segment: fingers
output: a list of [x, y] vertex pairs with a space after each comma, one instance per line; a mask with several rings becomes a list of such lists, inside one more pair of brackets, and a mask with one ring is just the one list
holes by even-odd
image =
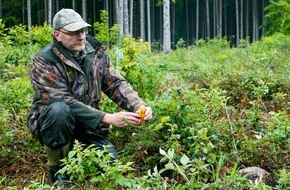
[[147, 107], [146, 110], [146, 114], [145, 112], [146, 116], [145, 114], [145, 120], [147, 121], [151, 119], [152, 117], [152, 111], [151, 107]]
[[125, 112], [124, 117], [124, 118], [132, 124], [139, 124], [140, 120], [138, 117], [138, 114], [131, 112]]
[[136, 125], [137, 123], [138, 125], [140, 121], [138, 117], [138, 114], [130, 112], [119, 112], [117, 118], [118, 116], [118, 126], [123, 127], [123, 126], [127, 126], [131, 124]]
[[[139, 125], [141, 122], [138, 112], [137, 113], [131, 112], [119, 112], [115, 114], [116, 123], [115, 124], [120, 127], [124, 127], [130, 125]], [[144, 118], [146, 122], [152, 118], [152, 111], [151, 107], [146, 107], [145, 117]]]

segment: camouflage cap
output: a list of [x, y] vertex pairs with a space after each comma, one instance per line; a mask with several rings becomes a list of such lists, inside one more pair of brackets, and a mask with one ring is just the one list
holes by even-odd
[[60, 11], [56, 13], [53, 19], [53, 28], [57, 30], [58, 29], [63, 28], [67, 30], [68, 31], [76, 31], [83, 28], [90, 26], [92, 26], [83, 20], [79, 14], [72, 9], [61, 9]]

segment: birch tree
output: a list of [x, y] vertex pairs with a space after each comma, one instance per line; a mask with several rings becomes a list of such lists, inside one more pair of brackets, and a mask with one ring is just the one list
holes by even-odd
[[121, 38], [124, 34], [124, 5], [123, 0], [119, 0], [119, 23], [118, 23], [120, 27], [120, 36]]
[[124, 19], [124, 23], [123, 27], [124, 25], [123, 29], [124, 27], [124, 35], [128, 35], [129, 33], [129, 20], [128, 5], [128, 0], [124, 0], [123, 4], [124, 16], [123, 14]]
[[122, 35], [123, 37], [124, 31], [124, 26], [123, 21], [124, 19], [123, 14], [124, 16], [123, 11], [124, 11], [123, 8], [123, 0], [115, 0], [115, 7], [116, 17], [116, 21], [120, 28], [119, 31], [119, 41]]
[[170, 29], [170, 1], [168, 0], [164, 0], [163, 9], [163, 29], [164, 33], [163, 38], [164, 36], [163, 43], [163, 51], [166, 53], [170, 52], [171, 50]]

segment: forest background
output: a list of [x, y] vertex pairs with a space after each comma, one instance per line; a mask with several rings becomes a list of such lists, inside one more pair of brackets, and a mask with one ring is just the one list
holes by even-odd
[[[120, 23], [109, 24], [111, 12], [100, 11], [100, 20], [93, 23], [91, 33], [103, 42], [109, 44], [108, 51], [116, 67], [147, 102], [153, 108], [154, 114], [153, 120], [141, 126], [119, 129], [112, 126], [110, 139], [119, 151], [120, 155], [119, 160], [111, 166], [105, 152], [92, 147], [83, 152], [80, 144], [76, 143], [68, 159], [63, 160], [65, 168], [60, 172], [69, 172], [71, 177], [67, 188], [72, 189], [288, 189], [290, 185], [289, 159], [290, 141], [290, 108], [290, 60], [289, 56], [290, 46], [290, 0], [269, 1], [264, 10], [264, 15], [258, 28], [260, 35], [263, 27], [267, 30], [254, 41], [249, 36], [235, 43], [226, 36], [200, 37], [190, 43], [180, 38], [172, 47], [175, 51], [164, 51], [163, 42], [155, 47], [146, 40], [140, 40], [140, 36], [120, 35]], [[0, 189], [55, 189], [47, 181], [47, 173], [46, 158], [41, 145], [33, 139], [26, 125], [27, 117], [33, 94], [28, 73], [33, 55], [51, 41], [52, 28], [46, 22], [29, 26], [20, 22], [8, 26], [3, 14], [0, 23], [0, 111], [0, 145], [1, 149], [0, 162]], [[266, 172], [262, 175], [243, 175], [242, 169], [254, 166]], [[102, 108], [108, 112], [121, 110], [104, 96]], [[196, 30], [188, 30], [195, 35]], [[112, 1], [105, 1], [108, 6]], [[56, 1], [61, 5], [64, 1]], [[205, 1], [199, 1], [201, 6]], [[212, 3], [217, 1], [207, 1]]]
[[[248, 38], [252, 42], [259, 40], [268, 30], [264, 15], [268, 12], [264, 9], [269, 5], [269, 0], [169, 0], [164, 1], [158, 0], [58, 0], [0, 0], [0, 19], [2, 18], [7, 28], [19, 24], [27, 25], [29, 27], [36, 25], [42, 25], [45, 21], [49, 27], [51, 25], [53, 16], [60, 8], [72, 8], [81, 14], [84, 19], [92, 25], [101, 19], [101, 14], [100, 10], [105, 10], [108, 14], [108, 24], [111, 28], [114, 24], [120, 25], [119, 35], [129, 35], [135, 38], [140, 38], [152, 45], [153, 49], [162, 50], [168, 43], [170, 48], [174, 49], [178, 41], [182, 40], [186, 42], [187, 47], [202, 38], [226, 37], [232, 45], [238, 44], [240, 40]], [[90, 31], [95, 34], [94, 30]]]

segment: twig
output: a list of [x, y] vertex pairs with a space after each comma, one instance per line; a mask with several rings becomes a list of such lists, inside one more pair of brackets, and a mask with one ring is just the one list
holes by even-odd
[[235, 134], [232, 123], [230, 119], [229, 113], [226, 107], [226, 113], [229, 124], [230, 129], [231, 133], [231, 135], [233, 142], [234, 154], [237, 158], [238, 159], [239, 159], [239, 155], [236, 143], [235, 137], [234, 133]]

